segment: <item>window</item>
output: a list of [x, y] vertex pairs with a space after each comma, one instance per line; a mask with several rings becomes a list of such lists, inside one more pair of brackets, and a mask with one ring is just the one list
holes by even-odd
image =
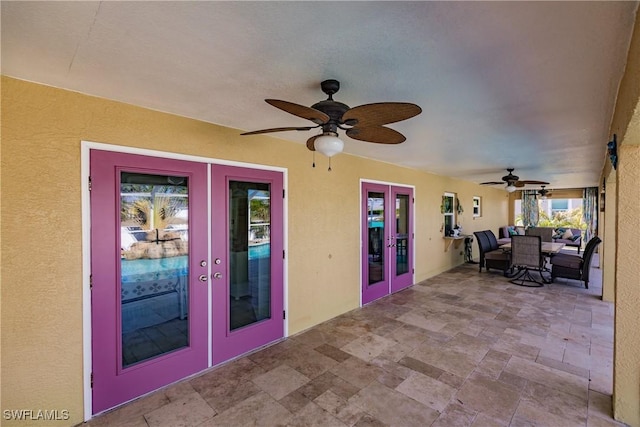
[[480, 217], [481, 215], [481, 197], [477, 196], [473, 196], [473, 217]]
[[565, 212], [568, 210], [569, 200], [567, 199], [554, 199], [556, 200], [551, 200], [551, 213], [552, 215], [558, 212]]
[[443, 227], [445, 236], [449, 236], [452, 235], [452, 231], [456, 225], [455, 210], [454, 206], [456, 197], [454, 193], [444, 193], [442, 199], [441, 212], [444, 218]]
[[[567, 199], [549, 199], [543, 200], [539, 200], [539, 221], [538, 226], [551, 227], [569, 226], [572, 228], [583, 228], [582, 215], [582, 199], [577, 198]], [[516, 199], [514, 205], [515, 225], [522, 225], [522, 204], [520, 199]]]

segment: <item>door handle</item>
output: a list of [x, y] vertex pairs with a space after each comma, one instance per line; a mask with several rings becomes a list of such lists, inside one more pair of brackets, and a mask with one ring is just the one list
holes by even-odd
[[216, 279], [221, 279], [222, 277], [222, 273], [218, 272], [217, 272], [213, 274], [213, 278]]
[[207, 275], [203, 275], [205, 274], [199, 276], [199, 280], [202, 282], [207, 282]]

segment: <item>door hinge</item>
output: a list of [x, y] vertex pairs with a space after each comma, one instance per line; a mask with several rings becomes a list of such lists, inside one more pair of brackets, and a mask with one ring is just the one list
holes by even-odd
[[92, 290], [93, 286], [93, 281], [92, 274], [90, 274], [89, 279], [90, 290]]
[[285, 189], [283, 189], [283, 200], [285, 197]]
[[90, 375], [90, 387], [93, 388], [94, 384], [94, 376], [93, 371]]
[[90, 175], [88, 178], [88, 190], [91, 191], [92, 189], [92, 179]]
[[284, 251], [283, 249], [283, 259], [286, 259], [285, 249]]
[[283, 319], [286, 319], [286, 312], [287, 311], [283, 310]]

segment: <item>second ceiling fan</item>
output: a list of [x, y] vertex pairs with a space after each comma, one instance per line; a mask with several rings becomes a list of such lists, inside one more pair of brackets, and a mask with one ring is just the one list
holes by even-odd
[[502, 177], [502, 181], [498, 181], [484, 182], [479, 185], [491, 185], [506, 184], [506, 189], [508, 192], [512, 192], [516, 190], [516, 188], [521, 188], [528, 184], [533, 185], [548, 185], [548, 182], [532, 180], [522, 180], [517, 176], [513, 174], [514, 168], [507, 168], [508, 174]]
[[399, 144], [406, 140], [404, 135], [384, 125], [408, 119], [421, 113], [421, 108], [415, 104], [400, 102], [386, 102], [366, 104], [351, 108], [346, 104], [333, 100], [332, 96], [340, 89], [340, 83], [336, 80], [326, 80], [321, 83], [321, 90], [328, 95], [328, 99], [316, 103], [310, 107], [275, 99], [265, 99], [267, 103], [286, 112], [313, 122], [315, 126], [297, 127], [282, 127], [266, 129], [242, 133], [242, 135], [249, 135], [296, 130], [303, 131], [319, 128], [322, 132], [308, 139], [306, 145], [309, 150], [321, 152], [329, 157], [342, 151], [343, 143], [338, 137], [338, 129], [344, 130], [346, 135], [354, 139], [368, 142], [386, 144]]

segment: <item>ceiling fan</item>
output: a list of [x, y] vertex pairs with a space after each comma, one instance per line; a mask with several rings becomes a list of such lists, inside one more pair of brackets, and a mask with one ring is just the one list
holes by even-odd
[[328, 95], [328, 99], [316, 103], [310, 107], [275, 99], [265, 99], [267, 103], [286, 112], [313, 122], [316, 126], [296, 127], [282, 127], [266, 129], [242, 133], [241, 135], [251, 135], [287, 131], [304, 131], [319, 128], [322, 132], [308, 139], [306, 144], [308, 149], [312, 151], [318, 151], [330, 157], [342, 151], [344, 144], [338, 137], [338, 129], [344, 130], [346, 135], [354, 139], [368, 142], [386, 144], [399, 144], [406, 140], [404, 135], [384, 125], [408, 119], [421, 113], [421, 108], [415, 104], [396, 102], [387, 102], [366, 104], [351, 108], [343, 103], [333, 100], [333, 95], [339, 91], [340, 83], [336, 80], [326, 80], [320, 83], [322, 91]]
[[545, 187], [545, 185], [541, 185], [541, 189], [539, 190], [538, 191], [539, 196], [540, 195], [542, 199], [546, 199], [549, 196], [551, 196], [551, 190], [547, 190]]
[[502, 182], [484, 182], [479, 185], [496, 185], [506, 183], [506, 187], [505, 187], [508, 192], [512, 192], [519, 188], [523, 187], [528, 184], [543, 185], [548, 185], [548, 182], [531, 180], [522, 180], [517, 176], [513, 174], [514, 168], [507, 168], [508, 174], [502, 177]]

